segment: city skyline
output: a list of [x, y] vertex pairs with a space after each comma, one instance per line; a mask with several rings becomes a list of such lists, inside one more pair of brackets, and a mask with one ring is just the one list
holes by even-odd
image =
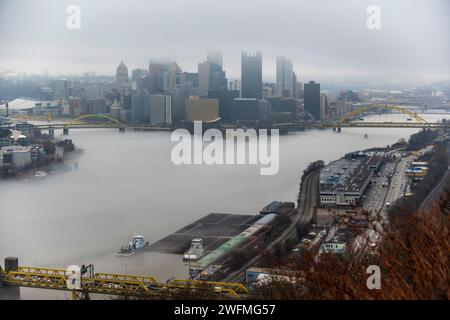
[[[418, 83], [448, 79], [450, 64], [448, 56], [449, 46], [447, 35], [449, 17], [448, 2], [441, 0], [430, 1], [426, 4], [420, 1], [398, 1], [394, 4], [384, 1], [378, 3], [382, 13], [382, 26], [380, 30], [369, 30], [366, 25], [368, 1], [352, 1], [345, 9], [329, 0], [323, 0], [316, 4], [285, 0], [274, 8], [265, 2], [246, 1], [237, 11], [237, 2], [218, 3], [214, 7], [203, 0], [197, 0], [193, 7], [182, 7], [179, 0], [165, 2], [155, 1], [150, 4], [134, 1], [123, 3], [76, 1], [81, 10], [81, 30], [70, 30], [66, 29], [67, 7], [70, 3], [64, 0], [57, 4], [42, 0], [39, 7], [31, 8], [26, 2], [5, 0], [0, 3], [0, 37], [8, 49], [0, 52], [0, 70], [41, 74], [46, 70], [51, 74], [74, 74], [92, 70], [98, 74], [113, 75], [117, 61], [124, 60], [130, 70], [147, 65], [149, 61], [177, 61], [185, 71], [195, 72], [198, 63], [204, 59], [205, 52], [218, 51], [223, 52], [223, 67], [229, 79], [238, 79], [240, 72], [240, 52], [246, 50], [263, 52], [263, 78], [272, 81], [276, 78], [276, 55], [285, 55], [291, 59], [300, 82], [314, 78], [320, 80], [350, 78], [371, 81]], [[119, 23], [126, 20], [134, 22], [125, 24]], [[178, 28], [181, 23], [186, 28]]]

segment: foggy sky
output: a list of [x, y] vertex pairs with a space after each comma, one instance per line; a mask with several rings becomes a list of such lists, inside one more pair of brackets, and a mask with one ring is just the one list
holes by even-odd
[[[450, 6], [448, 0], [276, 0], [99, 0], [0, 0], [0, 72], [5, 70], [42, 74], [46, 69], [52, 74], [80, 73], [91, 70], [99, 74], [114, 74], [116, 67], [122, 58], [130, 71], [137, 67], [147, 68], [150, 60], [178, 61], [183, 71], [197, 72], [197, 62], [205, 60], [207, 51], [221, 51], [227, 76], [232, 79], [240, 77], [240, 51], [262, 50], [263, 54], [263, 80], [275, 80], [275, 55], [284, 55], [291, 58], [300, 81], [350, 77], [364, 79], [376, 78], [388, 82], [402, 81], [410, 83], [449, 79], [450, 61]], [[81, 9], [81, 30], [70, 31], [66, 27], [67, 5], [78, 4]], [[381, 8], [381, 30], [367, 30], [367, 7], [374, 4]]]

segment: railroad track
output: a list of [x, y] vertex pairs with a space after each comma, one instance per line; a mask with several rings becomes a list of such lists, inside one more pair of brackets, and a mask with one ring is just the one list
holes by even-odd
[[316, 170], [307, 175], [302, 182], [300, 193], [300, 202], [291, 224], [275, 239], [269, 244], [264, 252], [260, 253], [243, 265], [243, 266], [226, 277], [223, 281], [231, 281], [238, 282], [242, 279], [242, 275], [248, 268], [256, 263], [263, 255], [265, 251], [272, 251], [278, 243], [296, 236], [296, 227], [299, 225], [305, 225], [309, 223], [313, 215], [314, 208], [317, 204], [317, 199], [319, 184], [320, 170]]

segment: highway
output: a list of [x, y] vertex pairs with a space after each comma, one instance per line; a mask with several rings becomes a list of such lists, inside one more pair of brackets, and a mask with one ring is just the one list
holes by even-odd
[[319, 186], [320, 170], [316, 170], [307, 175], [302, 182], [300, 193], [300, 201], [296, 213], [292, 218], [292, 223], [275, 239], [269, 244], [264, 252], [260, 253], [250, 260], [237, 270], [229, 274], [223, 281], [240, 281], [244, 272], [250, 267], [254, 265], [263, 255], [265, 251], [271, 251], [279, 243], [287, 239], [295, 237], [297, 230], [297, 225], [307, 225], [311, 221], [314, 212], [314, 208], [317, 204]]

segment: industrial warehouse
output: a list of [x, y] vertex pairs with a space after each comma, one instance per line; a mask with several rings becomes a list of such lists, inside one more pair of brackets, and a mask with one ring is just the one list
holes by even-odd
[[325, 207], [346, 206], [354, 205], [358, 204], [364, 192], [375, 173], [379, 168], [384, 156], [384, 152], [356, 152], [347, 154], [342, 158], [331, 163], [322, 169], [320, 173], [320, 205]]

